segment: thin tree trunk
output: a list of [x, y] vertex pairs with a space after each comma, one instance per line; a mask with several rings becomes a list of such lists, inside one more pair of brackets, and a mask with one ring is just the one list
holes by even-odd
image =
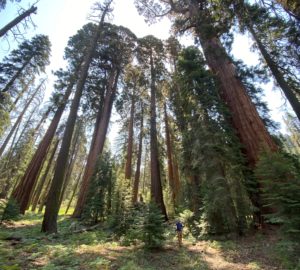
[[50, 177], [49, 178], [47, 182], [46, 180], [47, 184], [41, 195], [39, 202], [38, 214], [42, 212], [47, 199], [51, 183], [53, 175], [53, 172], [55, 168], [55, 165], [54, 165], [51, 171]]
[[144, 163], [143, 178], [142, 193], [145, 194], [146, 177], [146, 170], [148, 161], [147, 158], [148, 155], [147, 154], [148, 152], [147, 147], [146, 145], [145, 150]]
[[14, 102], [14, 106], [12, 106], [12, 109], [11, 107], [10, 111], [14, 108], [15, 108], [18, 102], [25, 92], [27, 92], [29, 88], [29, 86], [33, 84], [35, 79], [35, 77], [31, 78], [29, 82], [24, 86], [22, 90], [18, 95]]
[[103, 149], [107, 131], [112, 109], [113, 103], [115, 96], [117, 88], [117, 83], [119, 75], [119, 71], [112, 71], [108, 80], [108, 88], [107, 93], [105, 97], [101, 119], [95, 136], [94, 144], [90, 146], [90, 149], [84, 174], [81, 187], [80, 188], [79, 194], [75, 209], [73, 215], [74, 218], [79, 218], [81, 216], [86, 199], [88, 191], [90, 180], [94, 172], [98, 157], [101, 155]]
[[52, 164], [54, 159], [55, 154], [59, 143], [59, 140], [57, 140], [54, 146], [46, 168], [44, 173], [40, 180], [36, 189], [33, 196], [32, 202], [32, 206], [31, 211], [33, 211], [34, 212], [36, 208], [40, 198], [42, 190], [44, 186], [48, 175]]
[[63, 113], [68, 99], [72, 91], [74, 85], [74, 81], [72, 81], [66, 90], [66, 91], [61, 104], [56, 111], [54, 116], [46, 132], [28, 166], [25, 173], [20, 182], [14, 191], [12, 196], [18, 203], [20, 207], [20, 213], [24, 214], [29, 202], [29, 197], [36, 182], [38, 178], [40, 170], [43, 165], [49, 146], [50, 146]]
[[300, 103], [292, 89], [289, 86], [285, 80], [282, 74], [275, 63], [270, 56], [264, 46], [255, 32], [255, 31], [251, 23], [248, 23], [247, 26], [254, 39], [257, 44], [260, 51], [265, 60], [273, 75], [278, 84], [284, 93], [286, 97], [291, 105], [299, 120], [300, 122]]
[[73, 190], [73, 192], [69, 201], [68, 205], [66, 209], [65, 213], [66, 215], [70, 207], [74, 197], [76, 193], [76, 191], [79, 185], [79, 183], [81, 179], [84, 169], [84, 167], [83, 167], [80, 173], [77, 178], [75, 186]]
[[133, 143], [133, 128], [134, 120], [135, 102], [135, 96], [134, 98], [135, 93], [132, 93], [131, 102], [130, 119], [128, 131], [128, 138], [127, 153], [125, 169], [125, 179], [131, 179], [132, 171], [132, 161]]
[[258, 160], [261, 151], [276, 151], [277, 147], [267, 130], [256, 109], [246, 91], [245, 87], [236, 75], [235, 68], [233, 64], [230, 60], [225, 50], [217, 37], [209, 37], [204, 34], [200, 34], [200, 40], [209, 66], [220, 81], [221, 96], [229, 108], [231, 115], [232, 123], [244, 148], [243, 150], [247, 158], [250, 167], [253, 168]]
[[[9, 149], [8, 154], [9, 152], [7, 160], [6, 165], [9, 164], [10, 160], [15, 148], [19, 145], [20, 141], [25, 133], [35, 112], [37, 108], [35, 108], [31, 113], [27, 120], [26, 124], [24, 125], [22, 130], [19, 136], [17, 141], [15, 142], [18, 131], [21, 123], [20, 122], [15, 132], [15, 134], [12, 141], [10, 151]], [[7, 197], [11, 186], [12, 186], [12, 176], [17, 169], [16, 167], [15, 169], [9, 170], [5, 184], [4, 191], [5, 197]], [[0, 196], [1, 198], [1, 194]]]
[[5, 26], [1, 29], [0, 30], [0, 37], [4, 36], [6, 33], [18, 24], [23, 20], [31, 15], [31, 14], [36, 13], [37, 9], [37, 7], [33, 6], [21, 14]]
[[102, 29], [104, 21], [105, 16], [108, 11], [110, 3], [110, 1], [104, 10], [96, 31], [93, 37], [89, 48], [87, 52], [80, 71], [75, 94], [71, 107], [65, 130], [64, 134], [61, 148], [58, 157], [54, 175], [49, 192], [46, 204], [46, 208], [42, 225], [42, 232], [55, 233], [57, 232], [57, 218], [59, 210], [59, 200], [67, 163], [70, 145], [75, 124], [80, 101], [85, 82], [88, 74], [88, 70], [100, 36]]
[[163, 200], [163, 196], [161, 180], [159, 161], [158, 144], [157, 140], [156, 117], [156, 94], [155, 79], [155, 75], [153, 59], [152, 53], [151, 52], [150, 57], [151, 86], [150, 84], [151, 91], [150, 124], [150, 144], [151, 166], [151, 198], [157, 205], [161, 210], [162, 214], [164, 215], [166, 220], [168, 220], [165, 205]]
[[67, 187], [70, 181], [70, 180], [77, 157], [79, 150], [79, 128], [78, 128], [74, 139], [73, 150], [70, 156], [71, 158], [66, 174], [64, 181], [62, 190], [60, 198], [60, 205], [62, 204], [63, 198]]
[[166, 103], [164, 103], [164, 113], [165, 123], [166, 143], [167, 150], [168, 170], [168, 174], [170, 189], [171, 187], [173, 205], [175, 205], [176, 195], [174, 175], [173, 160], [173, 156], [172, 152], [173, 152], [171, 143], [170, 132], [169, 124], [168, 119]]
[[[3, 166], [1, 168], [1, 173], [3, 173], [9, 169], [8, 166], [9, 163], [15, 147], [15, 141], [20, 127], [20, 123], [19, 123], [16, 129], [9, 152], [7, 159], [7, 160]], [[4, 184], [3, 189], [2, 189], [0, 194], [0, 198], [6, 198], [8, 194], [10, 181], [10, 175], [11, 174], [7, 173], [6, 181]]]
[[40, 128], [41, 126], [48, 117], [51, 111], [51, 110], [50, 106], [47, 111], [42, 115], [42, 117], [35, 128], [34, 129], [34, 133], [36, 134]]
[[30, 98], [25, 105], [22, 111], [11, 129], [5, 140], [2, 145], [0, 149], [0, 155], [1, 157], [8, 143], [16, 128], [22, 120], [24, 115], [26, 112], [31, 103], [34, 99], [38, 92], [42, 86], [45, 80], [44, 79], [36, 89]]
[[136, 168], [134, 183], [133, 188], [133, 196], [132, 200], [133, 204], [137, 203], [138, 192], [140, 179], [140, 171], [142, 154], [143, 138], [143, 122], [144, 118], [143, 111], [143, 105], [141, 105], [141, 116], [140, 120], [141, 122], [140, 126], [139, 143]]
[[21, 74], [26, 67], [28, 66], [31, 61], [33, 57], [33, 55], [25, 62], [24, 62], [22, 66], [18, 69], [16, 73], [10, 80], [2, 90], [1, 93], [1, 99], [0, 101], [2, 101], [3, 97], [2, 93], [4, 93], [8, 91], [11, 87], [15, 81]]

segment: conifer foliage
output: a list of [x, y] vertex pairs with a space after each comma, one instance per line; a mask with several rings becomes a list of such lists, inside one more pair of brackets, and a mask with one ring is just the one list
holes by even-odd
[[[267, 223], [279, 225], [284, 237], [298, 241], [300, 233], [300, 171], [299, 106], [300, 102], [299, 83], [299, 44], [298, 5], [285, 5], [285, 1], [272, 1], [271, 7], [264, 5], [265, 1], [245, 2], [241, 1], [151, 0], [134, 0], [138, 12], [151, 23], [166, 15], [171, 19], [173, 35], [164, 41], [150, 34], [139, 38], [131, 30], [107, 21], [113, 11], [113, 0], [105, 0], [95, 3], [93, 10], [97, 13], [98, 23], [87, 22], [69, 41], [65, 51], [66, 68], [55, 71], [56, 80], [49, 100], [43, 101], [47, 80], [42, 76], [49, 62], [51, 42], [47, 36], [40, 34], [15, 46], [0, 62], [0, 199], [8, 203], [2, 219], [10, 219], [28, 211], [45, 210], [42, 225], [42, 233], [59, 233], [58, 212], [66, 207], [65, 213], [77, 218], [86, 226], [98, 224], [124, 245], [139, 244], [150, 249], [161, 248], [168, 239], [167, 220], [173, 222], [175, 216], [182, 216], [187, 223], [184, 229], [194, 237], [244, 235], [252, 228], [265, 228]], [[266, 104], [262, 100], [262, 86], [270, 79], [292, 105], [286, 121], [289, 134], [282, 135], [270, 118]], [[260, 60], [254, 68], [233, 57], [231, 46], [237, 33], [242, 34], [249, 33]], [[175, 37], [186, 33], [195, 39], [195, 45], [186, 47]], [[115, 140], [111, 140], [110, 130], [118, 134]], [[7, 1], [0, 1], [0, 10], [4, 8]]]

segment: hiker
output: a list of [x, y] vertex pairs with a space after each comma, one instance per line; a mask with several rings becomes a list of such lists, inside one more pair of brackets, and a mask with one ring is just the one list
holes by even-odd
[[179, 247], [183, 246], [182, 245], [182, 232], [184, 225], [178, 220], [176, 223], [176, 229], [178, 240]]

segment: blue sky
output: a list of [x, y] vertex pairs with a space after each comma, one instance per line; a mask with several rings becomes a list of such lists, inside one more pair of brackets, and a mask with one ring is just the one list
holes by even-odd
[[[38, 9], [37, 14], [31, 16], [36, 26], [35, 30], [31, 27], [25, 34], [27, 39], [36, 34], [45, 34], [49, 36], [52, 44], [52, 50], [51, 63], [47, 70], [49, 81], [47, 88], [48, 96], [51, 91], [53, 80], [51, 73], [52, 70], [56, 70], [64, 66], [63, 53], [69, 37], [73, 35], [88, 21], [87, 17], [91, 7], [95, 0], [40, 0], [37, 5]], [[139, 16], [135, 8], [132, 0], [114, 0], [114, 14], [112, 20], [113, 23], [127, 27], [139, 37], [151, 34], [162, 39], [166, 39], [169, 35], [170, 23], [165, 19], [161, 22], [150, 26], [145, 23], [143, 17]], [[286, 106], [282, 97], [279, 91], [272, 91], [273, 85], [270, 83], [264, 87], [265, 91], [265, 98], [271, 111], [272, 118], [283, 126], [282, 121], [282, 111]], [[257, 55], [249, 51], [252, 42], [249, 38], [238, 36], [233, 46], [233, 53], [237, 59], [242, 59], [247, 65], [252, 65], [257, 63], [258, 59]], [[7, 8], [0, 13], [1, 21], [0, 28], [17, 16], [18, 5], [26, 9], [35, 1], [26, 0], [22, 0], [19, 4], [8, 2]], [[0, 43], [0, 57], [4, 57], [15, 44], [14, 42], [10, 41], [11, 46], [8, 45], [7, 41], [3, 40]], [[186, 38], [185, 44], [192, 43], [192, 39]], [[285, 132], [284, 127], [281, 132]]]

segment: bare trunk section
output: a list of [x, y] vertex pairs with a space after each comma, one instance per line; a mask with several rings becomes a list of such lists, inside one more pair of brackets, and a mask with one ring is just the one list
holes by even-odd
[[68, 160], [69, 150], [78, 110], [81, 97], [85, 82], [88, 75], [88, 70], [100, 36], [103, 27], [104, 19], [109, 8], [110, 2], [109, 2], [106, 7], [102, 14], [101, 19], [94, 34], [79, 72], [79, 78], [77, 83], [76, 90], [68, 118], [62, 142], [62, 145], [58, 157], [54, 175], [49, 192], [46, 204], [46, 208], [42, 225], [42, 232], [53, 233], [57, 233], [57, 219], [59, 208], [59, 201], [64, 178], [65, 174], [66, 167]]
[[127, 153], [125, 169], [125, 179], [131, 179], [132, 171], [132, 161], [133, 143], [133, 126], [134, 120], [135, 102], [135, 96], [134, 98], [135, 93], [132, 94], [131, 106], [130, 115], [130, 119], [128, 131], [128, 140]]
[[138, 149], [137, 160], [135, 176], [133, 188], [133, 196], [132, 200], [133, 204], [137, 203], [138, 192], [139, 188], [140, 176], [140, 171], [142, 154], [143, 138], [143, 121], [144, 117], [143, 112], [143, 105], [141, 105], [141, 115], [140, 119], [141, 123], [140, 125], [139, 144]]
[[71, 176], [74, 168], [75, 162], [76, 161], [79, 149], [79, 126], [78, 128], [75, 135], [73, 146], [72, 153], [70, 156], [71, 160], [70, 160], [64, 181], [59, 203], [61, 206], [66, 189], [70, 181]]
[[43, 175], [41, 178], [35, 191], [32, 199], [32, 206], [31, 211], [33, 211], [34, 212], [40, 199], [42, 190], [44, 186], [48, 175], [53, 162], [54, 158], [59, 142], [59, 140], [57, 140], [52, 150], [52, 152], [48, 162], [47, 166]]
[[94, 172], [97, 161], [102, 152], [104, 145], [107, 131], [112, 109], [115, 96], [117, 88], [117, 83], [119, 75], [119, 71], [112, 71], [109, 77], [108, 82], [108, 86], [107, 93], [105, 97], [103, 108], [100, 121], [95, 134], [95, 140], [93, 141], [93, 145], [91, 144], [86, 166], [82, 182], [80, 189], [78, 198], [74, 212], [72, 217], [78, 218], [81, 216], [84, 206], [88, 192], [89, 184], [90, 184], [90, 180]]
[[267, 130], [256, 109], [246, 91], [245, 87], [236, 75], [235, 68], [233, 64], [230, 60], [225, 50], [217, 37], [208, 37], [204, 35], [200, 35], [201, 43], [209, 66], [216, 75], [220, 82], [221, 86], [221, 96], [229, 108], [231, 115], [232, 123], [244, 148], [243, 150], [248, 160], [250, 167], [254, 167], [259, 157], [259, 155], [262, 150], [267, 151], [276, 151], [277, 147]]
[[176, 197], [177, 196], [176, 191], [174, 176], [174, 171], [173, 156], [173, 152], [170, 135], [170, 130], [169, 125], [167, 111], [167, 107], [165, 102], [164, 104], [164, 112], [165, 128], [166, 144], [167, 152], [168, 170], [168, 174], [170, 189], [171, 187], [173, 205], [175, 205]]
[[23, 88], [22, 90], [18, 95], [14, 102], [14, 106], [10, 109], [10, 111], [14, 108], [15, 108], [18, 102], [22, 97], [24, 93], [28, 91], [30, 84], [31, 86], [34, 82], [35, 78], [33, 77]]
[[31, 15], [31, 14], [36, 13], [37, 9], [37, 7], [33, 6], [32, 7], [25, 11], [9, 23], [1, 29], [0, 30], [0, 37], [4, 36], [6, 33], [18, 24], [23, 20]]
[[[9, 169], [8, 166], [13, 153], [15, 147], [15, 143], [18, 132], [20, 127], [20, 123], [19, 123], [13, 138], [10, 150], [9, 151], [7, 159], [4, 165], [2, 166], [1, 167], [1, 177], [2, 179], [2, 174], [5, 175], [5, 171], [6, 171]], [[10, 176], [8, 172], [6, 181], [4, 184], [0, 194], [0, 198], [7, 198], [8, 193], [10, 184]]]
[[76, 193], [77, 189], [79, 185], [79, 183], [81, 179], [84, 169], [84, 166], [81, 171], [76, 180], [76, 183], [74, 188], [70, 199], [68, 205], [65, 212], [66, 215], [70, 207], [74, 197]]
[[160, 170], [159, 161], [158, 144], [157, 140], [156, 117], [156, 96], [155, 75], [154, 66], [152, 53], [150, 54], [151, 82], [150, 88], [151, 92], [150, 118], [150, 144], [151, 166], [151, 198], [157, 205], [161, 210], [162, 214], [164, 215], [166, 220], [168, 220], [167, 214], [163, 198]]
[[55, 134], [56, 130], [70, 95], [74, 85], [72, 81], [66, 90], [62, 103], [58, 108], [45, 134], [29, 164], [24, 175], [16, 188], [11, 196], [18, 202], [20, 209], [20, 213], [24, 214], [29, 202], [29, 197], [35, 184], [37, 180], [42, 166], [46, 156], [47, 152]]
[[285, 80], [282, 74], [275, 63], [270, 56], [262, 43], [259, 38], [256, 34], [254, 29], [250, 22], [247, 25], [249, 30], [258, 46], [259, 49], [266, 62], [272, 73], [276, 81], [284, 93], [290, 104], [297, 116], [300, 122], [300, 103], [292, 89], [289, 86]]
[[45, 80], [44, 79], [36, 89], [30, 98], [26, 103], [22, 111], [17, 119], [14, 124], [6, 138], [2, 145], [0, 149], [0, 155], [1, 157], [9, 141], [15, 130], [21, 121], [22, 121], [23, 117], [27, 110], [30, 105], [38, 93], [43, 84]]
[[[48, 195], [52, 179], [53, 175], [53, 172], [55, 168], [55, 166], [53, 166], [51, 170], [50, 171], [52, 172], [48, 175], [50, 175], [47, 182], [47, 178], [46, 180], [47, 184], [43, 191], [39, 200], [39, 204], [38, 213], [41, 213], [42, 212], [46, 202]], [[55, 159], [54, 162], [56, 161]]]

